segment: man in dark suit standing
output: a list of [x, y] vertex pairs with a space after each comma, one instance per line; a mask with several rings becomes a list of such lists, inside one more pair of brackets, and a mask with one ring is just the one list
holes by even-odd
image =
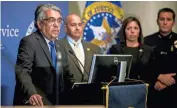
[[[14, 105], [23, 105], [28, 104], [37, 106], [50, 105], [57, 105], [59, 102], [59, 94], [66, 89], [72, 85], [72, 74], [70, 74], [67, 68], [68, 67], [67, 63], [66, 54], [64, 54], [64, 50], [62, 48], [61, 44], [56, 40], [60, 31], [60, 27], [63, 21], [61, 14], [61, 12], [59, 8], [52, 4], [43, 4], [38, 6], [35, 12], [35, 26], [37, 29], [37, 31], [28, 36], [24, 37], [21, 41], [19, 46], [16, 65], [15, 71], [16, 75], [16, 83], [14, 99]], [[59, 62], [56, 61], [58, 60]]]
[[74, 14], [71, 14], [67, 16], [65, 22], [65, 31], [67, 35], [65, 39], [61, 40], [61, 44], [62, 42], [65, 46], [66, 53], [68, 54], [68, 58], [69, 68], [74, 76], [75, 81], [78, 82], [87, 82], [88, 80], [88, 76], [90, 71], [92, 59], [93, 54], [97, 54], [101, 52], [101, 49], [97, 46], [89, 42], [82, 40], [83, 26], [81, 19], [78, 15]]

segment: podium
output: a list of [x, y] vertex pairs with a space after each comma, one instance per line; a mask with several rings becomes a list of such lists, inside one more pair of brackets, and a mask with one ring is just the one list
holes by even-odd
[[109, 84], [107, 83], [100, 83], [82, 84], [75, 84], [72, 90], [69, 91], [63, 94], [60, 99], [61, 105], [102, 105], [106, 106], [106, 108], [146, 108], [147, 90], [147, 85], [145, 84], [141, 81], [127, 81], [123, 82], [113, 82]]
[[104, 84], [100, 83], [93, 83], [91, 84], [75, 84], [73, 88], [70, 91], [64, 92], [60, 98], [60, 105], [105, 105], [104, 94], [105, 94], [105, 90], [102, 90], [102, 88]]

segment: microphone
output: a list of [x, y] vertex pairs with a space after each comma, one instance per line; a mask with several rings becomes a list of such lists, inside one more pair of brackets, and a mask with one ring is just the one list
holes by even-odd
[[60, 88], [59, 86], [60, 80], [60, 76], [63, 70], [62, 65], [62, 55], [60, 51], [57, 51], [56, 56], [57, 54], [57, 60], [56, 73], [56, 87], [55, 85], [56, 89], [56, 104], [59, 104], [60, 99], [59, 101], [59, 97], [60, 93], [59, 95]]
[[[71, 50], [69, 50], [69, 53], [73, 55], [74, 55], [74, 56], [77, 60], [77, 62], [78, 60], [84, 70], [85, 73], [89, 76], [88, 72], [86, 70], [81, 62], [77, 57], [73, 51]], [[84, 74], [84, 73], [83, 72], [83, 74]]]
[[112, 82], [116, 80], [118, 78], [116, 76], [112, 76], [112, 80], [108, 82], [107, 86], [108, 85], [109, 86]]
[[60, 51], [57, 51], [56, 56], [57, 54], [57, 65], [56, 70], [57, 74], [60, 74], [62, 63], [62, 55]]

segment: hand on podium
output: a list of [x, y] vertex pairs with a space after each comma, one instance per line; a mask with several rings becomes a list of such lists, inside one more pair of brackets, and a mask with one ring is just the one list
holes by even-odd
[[39, 94], [36, 94], [32, 95], [29, 99], [29, 103], [34, 106], [36, 106], [43, 107], [43, 103], [42, 98]]

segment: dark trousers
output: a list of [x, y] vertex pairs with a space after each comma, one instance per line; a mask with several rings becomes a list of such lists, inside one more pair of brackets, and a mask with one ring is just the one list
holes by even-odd
[[177, 108], [177, 86], [175, 85], [171, 86], [168, 86], [170, 87], [164, 89], [160, 91], [155, 90], [152, 86], [151, 88], [150, 86], [147, 100], [147, 104], [148, 108]]

